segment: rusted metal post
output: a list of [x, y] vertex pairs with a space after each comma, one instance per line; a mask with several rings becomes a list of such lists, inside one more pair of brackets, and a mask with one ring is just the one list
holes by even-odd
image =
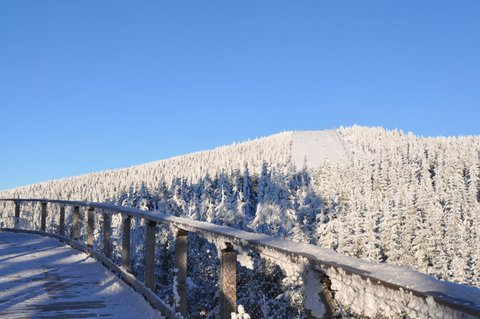
[[230, 243], [226, 243], [226, 248], [221, 250], [220, 263], [219, 285], [220, 289], [220, 319], [231, 319], [231, 312], [236, 313], [236, 261], [237, 257], [236, 252], [233, 247]]
[[111, 219], [109, 214], [105, 213], [103, 213], [103, 217], [104, 247], [104, 254], [107, 258], [111, 258]]
[[130, 242], [131, 220], [131, 216], [127, 215], [125, 219], [123, 221], [123, 228], [122, 249], [122, 265], [125, 270], [129, 272], [131, 272], [130, 258]]
[[187, 231], [179, 229], [176, 236], [175, 247], [175, 268], [177, 269], [176, 278], [176, 284], [177, 293], [179, 297], [179, 303], [176, 304], [176, 311], [181, 314], [186, 318], [187, 316], [187, 285], [186, 281], [187, 273], [187, 263], [188, 241]]
[[154, 289], [154, 285], [155, 253], [155, 234], [156, 222], [148, 220], [146, 222], [145, 250], [146, 248], [145, 255], [145, 285], [152, 290]]
[[46, 226], [47, 208], [47, 204], [46, 202], [42, 202], [41, 205], [41, 231], [44, 232], [46, 231]]
[[15, 202], [15, 213], [14, 228], [18, 228], [19, 227], [20, 215], [20, 202]]
[[59, 235], [64, 236], [65, 236], [65, 207], [63, 204], [60, 208], [59, 226]]
[[80, 211], [79, 206], [74, 206], [73, 221], [73, 240], [78, 240], [79, 236], [79, 227]]
[[87, 224], [87, 247], [92, 248], [93, 248], [93, 244], [94, 234], [93, 235], [94, 229], [94, 208], [90, 207], [88, 208], [88, 212], [87, 219], [88, 217]]

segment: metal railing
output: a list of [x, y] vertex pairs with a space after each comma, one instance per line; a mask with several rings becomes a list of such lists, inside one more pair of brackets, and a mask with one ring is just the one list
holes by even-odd
[[[287, 272], [294, 272], [300, 276], [304, 291], [300, 318], [330, 318], [341, 309], [354, 314], [368, 316], [391, 314], [393, 307], [395, 313], [407, 315], [415, 313], [419, 317], [430, 317], [429, 312], [434, 311], [453, 317], [480, 318], [480, 289], [436, 280], [429, 276], [392, 265], [376, 264], [339, 254], [330, 250], [307, 244], [284, 240], [261, 234], [248, 232], [225, 226], [211, 224], [151, 211], [146, 211], [104, 203], [42, 199], [0, 199], [0, 202], [14, 202], [13, 228], [3, 226], [2, 230], [38, 233], [56, 238], [95, 257], [140, 293], [167, 318], [196, 317], [191, 311], [193, 300], [188, 298], [189, 250], [189, 234], [195, 234], [214, 243], [218, 251], [218, 316], [223, 319], [230, 319], [237, 310], [238, 302], [237, 297], [242, 288], [237, 277], [237, 256], [240, 252], [258, 255]], [[157, 280], [155, 273], [159, 261], [156, 257], [156, 241], [157, 225], [164, 225], [174, 229], [174, 278], [172, 290], [175, 297], [167, 300], [158, 296], [155, 289]], [[132, 218], [143, 220], [144, 235], [143, 281], [132, 274], [131, 245]], [[36, 203], [41, 204], [39, 229], [21, 229], [22, 205]], [[121, 245], [121, 259], [116, 262], [112, 256], [113, 244], [111, 221], [114, 214], [122, 214]], [[95, 218], [101, 218], [103, 225], [99, 230], [103, 238], [101, 249], [94, 249]], [[60, 207], [56, 219], [50, 218], [57, 227], [47, 227], [47, 218], [50, 204]], [[246, 308], [246, 312], [253, 318], [269, 316]], [[71, 225], [66, 225], [66, 207], [71, 208]], [[81, 239], [80, 227], [86, 227], [86, 243]], [[82, 208], [87, 220], [85, 225], [81, 225]], [[8, 214], [3, 210], [2, 217], [4, 225]], [[402, 273], [402, 281], [395, 275], [397, 271]], [[197, 252], [200, 256], [206, 252]], [[376, 308], [372, 310], [372, 301]]]

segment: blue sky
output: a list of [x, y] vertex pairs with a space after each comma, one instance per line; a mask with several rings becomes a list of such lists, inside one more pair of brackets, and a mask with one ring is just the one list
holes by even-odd
[[480, 1], [475, 1], [228, 1], [93, 1], [5, 0], [0, 3], [0, 134], [2, 141], [0, 156], [0, 189], [51, 179], [137, 164], [287, 130], [325, 129], [356, 124], [401, 129], [425, 136], [480, 134]]

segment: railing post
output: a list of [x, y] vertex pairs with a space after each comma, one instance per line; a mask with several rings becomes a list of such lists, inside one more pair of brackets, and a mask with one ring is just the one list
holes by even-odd
[[237, 257], [236, 252], [233, 247], [230, 243], [226, 243], [226, 248], [221, 250], [220, 263], [219, 285], [220, 289], [220, 319], [231, 319], [231, 312], [236, 313], [236, 261]]
[[20, 213], [20, 203], [16, 201], [15, 202], [15, 213], [14, 228], [18, 228], [19, 227]]
[[304, 306], [306, 318], [311, 319], [327, 319], [334, 318], [333, 311], [335, 304], [333, 298], [333, 294], [330, 288], [331, 283], [328, 277], [316, 270], [314, 266], [308, 264], [304, 269], [301, 275], [304, 285], [305, 295]]
[[188, 241], [187, 231], [179, 229], [176, 236], [175, 247], [175, 268], [177, 269], [176, 278], [176, 284], [177, 293], [179, 297], [179, 303], [176, 304], [176, 311], [181, 314], [186, 318], [187, 316], [187, 286], [186, 282], [187, 272], [187, 263]]
[[160, 278], [162, 285], [167, 286], [168, 286], [168, 272], [169, 268], [168, 251], [169, 240], [167, 236], [161, 246], [163, 255], [161, 261], [162, 277]]
[[145, 241], [146, 239], [145, 247], [146, 251], [145, 252], [145, 285], [152, 290], [154, 289], [154, 285], [155, 253], [155, 234], [156, 222], [154, 221], [146, 220], [146, 232]]
[[74, 206], [73, 221], [73, 240], [78, 240], [79, 238], [79, 225], [80, 213], [79, 206]]
[[127, 215], [123, 222], [123, 229], [122, 250], [122, 265], [125, 270], [129, 272], [131, 272], [130, 258], [130, 242], [131, 220], [131, 216]]
[[104, 254], [107, 258], [111, 258], [111, 241], [110, 243], [111, 237], [111, 220], [110, 215], [104, 212], [103, 215], [103, 222], [104, 242]]
[[87, 224], [87, 247], [92, 248], [93, 248], [93, 243], [94, 235], [93, 237], [94, 227], [94, 208], [90, 207], [88, 209], [87, 219], [88, 217]]
[[65, 206], [63, 205], [61, 205], [60, 209], [59, 226], [59, 235], [64, 236], [65, 236]]
[[47, 204], [46, 202], [42, 202], [41, 205], [41, 231], [44, 232], [46, 231], [46, 226], [47, 208]]

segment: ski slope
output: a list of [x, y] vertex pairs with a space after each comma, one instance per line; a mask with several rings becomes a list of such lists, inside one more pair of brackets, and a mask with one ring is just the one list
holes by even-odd
[[320, 131], [298, 131], [292, 133], [292, 161], [297, 168], [303, 167], [305, 160], [308, 168], [317, 168], [323, 162], [327, 160], [333, 162], [348, 159], [348, 154], [338, 133], [334, 130], [322, 130]]

